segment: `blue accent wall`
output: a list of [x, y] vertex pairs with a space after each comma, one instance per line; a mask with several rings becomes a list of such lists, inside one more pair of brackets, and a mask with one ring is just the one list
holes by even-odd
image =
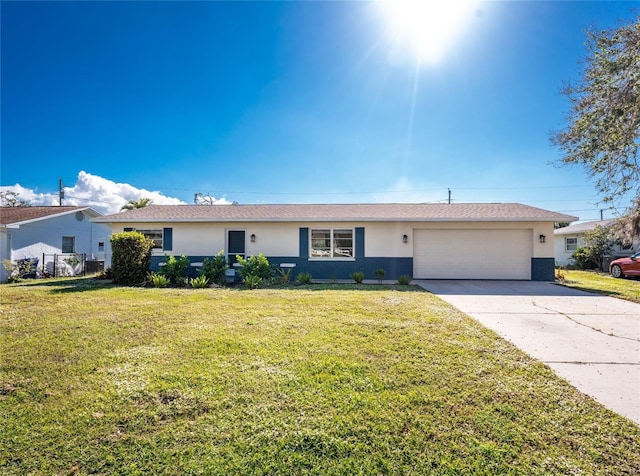
[[[413, 258], [363, 258], [352, 261], [310, 260], [306, 257], [282, 257], [266, 256], [272, 266], [277, 266], [281, 263], [295, 263], [296, 267], [291, 271], [291, 280], [295, 280], [296, 275], [303, 272], [311, 273], [313, 279], [337, 279], [341, 280], [350, 279], [350, 274], [357, 271], [363, 271], [366, 279], [371, 280], [375, 279], [374, 271], [380, 268], [384, 269], [386, 273], [385, 280], [397, 280], [400, 275], [412, 276], [413, 270]], [[165, 261], [165, 255], [154, 255], [151, 259], [151, 271], [158, 271], [161, 263]], [[213, 256], [187, 256], [190, 263], [203, 262], [205, 258]], [[188, 272], [188, 277], [197, 277], [199, 268], [190, 266]]]
[[555, 281], [555, 258], [531, 258], [531, 281]]

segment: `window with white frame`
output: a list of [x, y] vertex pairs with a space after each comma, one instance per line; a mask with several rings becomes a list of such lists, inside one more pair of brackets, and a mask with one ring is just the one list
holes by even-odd
[[154, 243], [153, 249], [163, 249], [163, 229], [155, 229], [145, 230], [139, 229], [135, 231], [137, 231], [142, 234], [148, 239], [152, 240]]
[[315, 258], [353, 258], [354, 254], [353, 237], [354, 236], [353, 229], [312, 229], [310, 232], [310, 257]]
[[565, 237], [565, 251], [570, 252], [576, 251], [577, 247], [577, 239], [576, 237], [568, 238], [570, 237]]
[[63, 236], [62, 239], [61, 253], [75, 253], [75, 236]]

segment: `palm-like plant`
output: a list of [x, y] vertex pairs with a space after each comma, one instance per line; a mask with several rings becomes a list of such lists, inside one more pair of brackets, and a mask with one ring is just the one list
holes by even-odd
[[126, 204], [121, 207], [121, 210], [131, 210], [139, 208], [143, 208], [151, 204], [152, 200], [149, 198], [142, 197], [137, 200], [129, 200]]

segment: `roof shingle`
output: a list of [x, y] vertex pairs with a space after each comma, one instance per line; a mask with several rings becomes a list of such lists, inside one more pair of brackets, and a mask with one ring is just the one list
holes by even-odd
[[391, 204], [323, 204], [223, 205], [152, 205], [98, 218], [93, 221], [106, 223], [117, 222], [245, 222], [268, 221], [272, 222], [317, 221], [499, 221], [551, 221], [558, 222], [577, 221], [577, 217], [515, 203], [410, 204], [393, 203]]
[[13, 224], [66, 213], [73, 211], [86, 210], [88, 207], [78, 206], [23, 206], [19, 207], [0, 207], [0, 225], [6, 225]]

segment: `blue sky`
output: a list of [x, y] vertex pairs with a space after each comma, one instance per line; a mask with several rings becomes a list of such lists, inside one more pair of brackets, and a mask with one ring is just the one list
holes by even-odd
[[589, 219], [611, 216], [582, 169], [553, 167], [560, 153], [549, 144], [549, 131], [561, 127], [569, 104], [558, 92], [563, 83], [579, 78], [579, 63], [584, 56], [585, 27], [602, 29], [635, 19], [640, 2], [477, 2], [437, 61], [420, 61], [408, 43], [392, 39], [389, 18], [375, 2], [1, 2], [1, 16], [1, 186], [17, 187], [23, 197], [39, 203], [56, 197], [59, 177], [67, 187], [65, 204], [89, 205], [101, 211], [117, 211], [120, 205], [108, 197], [119, 195], [122, 200], [152, 195], [156, 203], [192, 202], [196, 192], [239, 203], [435, 202], [448, 200], [448, 188], [454, 202], [520, 202]]

